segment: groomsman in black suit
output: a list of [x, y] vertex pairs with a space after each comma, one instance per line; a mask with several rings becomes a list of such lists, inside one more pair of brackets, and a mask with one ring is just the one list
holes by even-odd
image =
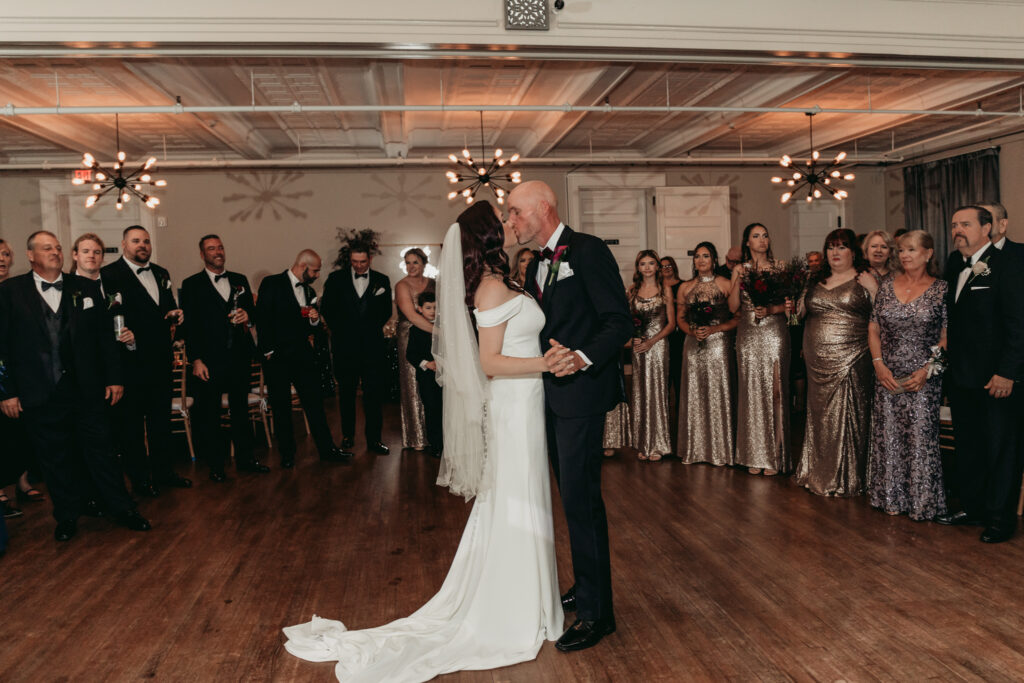
[[356, 396], [361, 380], [367, 448], [385, 456], [390, 450], [382, 441], [382, 403], [387, 367], [383, 327], [392, 315], [392, 300], [390, 282], [387, 276], [371, 269], [372, 259], [369, 246], [357, 243], [351, 246], [349, 266], [331, 273], [326, 282], [323, 295], [323, 317], [331, 328], [332, 352], [340, 396], [339, 404], [343, 435], [343, 447], [350, 448], [354, 445]]
[[314, 352], [315, 336], [324, 334], [316, 295], [311, 285], [318, 278], [321, 268], [321, 260], [317, 252], [307, 249], [299, 253], [292, 267], [282, 273], [265, 277], [260, 284], [257, 300], [257, 325], [259, 348], [264, 357], [263, 363], [275, 425], [275, 436], [282, 459], [282, 468], [293, 468], [296, 448], [291, 412], [291, 385], [295, 388], [309, 424], [311, 433], [322, 461], [349, 462], [354, 454], [337, 448], [328, 426], [323, 406], [324, 396], [321, 381], [321, 372]]
[[167, 270], [150, 261], [152, 250], [150, 235], [145, 228], [135, 225], [123, 230], [122, 258], [100, 269], [103, 285], [108, 296], [122, 296], [118, 312], [124, 316], [126, 326], [134, 332], [136, 349], [125, 353], [127, 385], [119, 423], [123, 462], [134, 493], [151, 497], [159, 495], [159, 486], [190, 488], [191, 481], [174, 473], [171, 460], [170, 400], [172, 387], [173, 353], [172, 325], [182, 325], [184, 316], [175, 299], [172, 282]]
[[1008, 212], [1000, 202], [978, 203], [978, 205], [986, 209], [992, 214], [993, 222], [991, 241], [997, 249], [1016, 258], [1024, 264], [1024, 244], [1012, 241], [1007, 237], [1008, 221]]
[[87, 478], [115, 519], [132, 530], [149, 530], [149, 522], [139, 515], [125, 487], [111, 444], [105, 404], [117, 404], [123, 395], [124, 382], [112, 319], [107, 313], [98, 284], [76, 275], [62, 274], [63, 254], [55, 234], [39, 230], [28, 239], [28, 256], [33, 272], [10, 279], [0, 286], [0, 408], [8, 418], [24, 420], [50, 492], [57, 525], [54, 537], [65, 542], [77, 533], [77, 517], [85, 511], [82, 490]]
[[979, 205], [958, 208], [952, 217], [952, 237], [959, 254], [952, 255], [946, 272], [949, 286], [947, 331], [949, 364], [945, 386], [950, 400], [956, 447], [954, 486], [963, 509], [936, 518], [940, 524], [985, 526], [979, 540], [995, 544], [1011, 539], [1016, 527], [1016, 509], [1024, 466], [1021, 419], [1024, 396], [1016, 386], [1024, 377], [1024, 272], [1016, 258], [996, 248], [990, 240], [993, 223], [992, 213]]
[[229, 455], [229, 443], [221, 429], [222, 395], [227, 394], [230, 416], [230, 442], [234, 445], [237, 470], [264, 473], [270, 469], [259, 463], [254, 454], [254, 437], [249, 414], [248, 399], [255, 348], [252, 327], [255, 316], [255, 303], [248, 280], [244, 275], [226, 270], [226, 258], [224, 246], [219, 236], [211, 234], [200, 238], [199, 251], [206, 268], [183, 281], [181, 293], [182, 308], [187, 320], [187, 347], [195, 379], [191, 385], [195, 398], [193, 417], [198, 450], [210, 468], [210, 480], [222, 483], [226, 478], [224, 467]]
[[601, 490], [602, 438], [605, 413], [625, 398], [619, 351], [632, 334], [633, 324], [618, 267], [608, 247], [597, 237], [573, 231], [559, 220], [556, 197], [550, 187], [536, 180], [517, 186], [509, 196], [509, 218], [506, 229], [514, 229], [521, 244], [534, 242], [544, 249], [526, 270], [526, 288], [538, 298], [547, 320], [539, 338], [544, 354], [556, 343], [574, 353], [549, 355], [549, 361], [570, 363], [567, 367], [548, 364], [552, 372], [544, 374], [549, 453], [567, 519], [575, 584], [562, 598], [563, 609], [577, 612], [577, 619], [555, 644], [561, 652], [587, 649], [615, 630], [607, 521]]

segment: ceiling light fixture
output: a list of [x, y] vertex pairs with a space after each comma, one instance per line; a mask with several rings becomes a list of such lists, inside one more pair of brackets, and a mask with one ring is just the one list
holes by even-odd
[[780, 201], [784, 204], [806, 188], [805, 202], [810, 203], [828, 193], [834, 198], [841, 201], [849, 196], [847, 191], [834, 186], [837, 180], [853, 181], [856, 176], [852, 173], [845, 173], [839, 166], [847, 157], [846, 152], [839, 152], [830, 163], [819, 165], [820, 153], [813, 147], [813, 119], [814, 113], [808, 112], [808, 116], [811, 158], [801, 166], [788, 155], [783, 155], [779, 162], [782, 167], [793, 169], [792, 177], [784, 180], [780, 175], [771, 178], [772, 183], [780, 184], [784, 182], [789, 189], [781, 195]]
[[[491, 161], [485, 166], [483, 162], [478, 162], [473, 159], [467, 145], [461, 152], [461, 157], [451, 153], [448, 158], [457, 165], [457, 169], [446, 171], [446, 177], [449, 183], [469, 182], [469, 184], [448, 193], [448, 200], [462, 196], [467, 204], [475, 202], [476, 194], [480, 188], [486, 186], [492, 191], [499, 205], [503, 204], [510, 190], [497, 181], [503, 181], [514, 184], [522, 182], [520, 170], [508, 172], [506, 168], [518, 160], [521, 156], [517, 153], [506, 159], [501, 148], [495, 149]], [[480, 111], [481, 159], [485, 157], [484, 144], [483, 111]]]
[[117, 210], [122, 210], [124, 204], [128, 203], [133, 195], [137, 197], [150, 209], [154, 209], [160, 202], [159, 198], [143, 193], [143, 186], [166, 187], [167, 181], [160, 179], [154, 179], [152, 174], [157, 161], [156, 157], [150, 157], [134, 171], [126, 175], [123, 170], [126, 157], [125, 152], [120, 150], [118, 117], [115, 113], [116, 144], [118, 149], [117, 160], [113, 165], [113, 171], [104, 168], [91, 153], [84, 153], [82, 163], [89, 171], [88, 178], [77, 173], [72, 180], [72, 184], [81, 186], [92, 181], [92, 188], [95, 192], [86, 199], [85, 206], [90, 208], [111, 191], [115, 192]]

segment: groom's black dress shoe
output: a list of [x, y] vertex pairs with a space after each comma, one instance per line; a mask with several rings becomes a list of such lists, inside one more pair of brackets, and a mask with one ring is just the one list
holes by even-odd
[[270, 473], [270, 468], [256, 460], [252, 460], [250, 461], [241, 461], [236, 464], [236, 470], [255, 473]]
[[351, 452], [342, 450], [334, 446], [328, 453], [321, 454], [320, 459], [322, 462], [326, 462], [349, 463], [355, 455]]
[[964, 511], [953, 513], [949, 513], [935, 517], [935, 521], [939, 524], [944, 525], [967, 525], [984, 526], [983, 520], [971, 517]]
[[54, 536], [57, 541], [64, 542], [68, 541], [76, 535], [77, 531], [77, 523], [73, 520], [65, 520], [58, 523], [55, 530]]
[[564, 612], [575, 612], [577, 608], [575, 586], [572, 586], [565, 594], [561, 596], [561, 604]]
[[158, 482], [161, 486], [186, 489], [192, 487], [192, 481], [189, 479], [173, 473], [159, 480]]
[[117, 516], [116, 521], [126, 528], [137, 531], [147, 531], [151, 529], [151, 525], [148, 520], [141, 516], [136, 509]]
[[981, 534], [981, 543], [1003, 543], [1014, 538], [1014, 528], [1017, 524], [989, 524]]
[[379, 441], [372, 441], [367, 444], [368, 449], [373, 452], [382, 455], [388, 455], [390, 451], [389, 447]]
[[221, 483], [227, 480], [226, 474], [222, 471], [216, 470], [212, 470], [209, 475], [210, 480], [215, 483]]
[[612, 633], [616, 630], [614, 618], [610, 617], [594, 621], [577, 620], [558, 640], [555, 645], [556, 649], [563, 652], [577, 651], [589, 648], [597, 644], [603, 637]]

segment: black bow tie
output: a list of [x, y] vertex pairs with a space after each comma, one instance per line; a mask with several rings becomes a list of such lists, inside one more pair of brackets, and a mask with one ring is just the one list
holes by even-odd
[[295, 283], [295, 287], [298, 288], [303, 287], [305, 283], [304, 283], [300, 281]]
[[354, 277], [357, 279], [363, 278], [368, 279], [368, 273], [364, 273], [360, 274], [355, 272]]
[[52, 283], [44, 281], [41, 284], [42, 291], [44, 292], [52, 288], [55, 289], [59, 292], [63, 290], [63, 284], [62, 280], [60, 280]]
[[214, 282], [216, 283], [223, 279], [227, 278], [229, 274], [225, 273], [219, 274], [215, 274], [214, 277]]
[[549, 248], [545, 247], [541, 252], [541, 256], [542, 260], [552, 261], [554, 252]]
[[136, 269], [136, 274], [140, 274], [147, 271], [151, 271], [151, 266], [146, 266], [144, 267], [140, 267]]

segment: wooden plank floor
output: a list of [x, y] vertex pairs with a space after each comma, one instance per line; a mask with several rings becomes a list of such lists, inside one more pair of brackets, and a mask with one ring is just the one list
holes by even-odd
[[[465, 672], [444, 677], [444, 681], [917, 680], [1019, 680], [1024, 678], [1024, 537], [995, 547], [977, 542], [978, 528], [946, 528], [873, 511], [864, 500], [826, 499], [810, 495], [786, 479], [755, 477], [738, 470], [675, 462], [645, 463], [620, 455], [605, 461], [605, 497], [609, 510], [618, 632], [588, 652], [566, 655], [546, 644], [535, 662], [489, 672]], [[264, 458], [275, 468], [270, 475], [235, 475], [225, 486], [209, 483], [203, 466], [192, 472], [197, 487], [142, 502], [141, 510], [155, 525], [146, 535], [121, 529], [104, 520], [82, 519], [79, 535], [69, 544], [56, 544], [48, 505], [26, 505], [26, 516], [10, 521], [11, 549], [0, 561], [0, 681], [331, 681], [333, 665], [301, 662], [284, 651], [280, 627], [308, 620], [313, 612], [360, 629], [407, 615], [429, 598], [441, 584], [470, 508], [433, 484], [438, 463], [410, 450], [383, 457], [366, 454], [359, 441], [353, 466], [321, 465], [304, 445], [294, 471], [279, 470], [276, 453]], [[397, 411], [390, 405], [385, 413], [390, 443], [398, 443]], [[564, 521], [556, 504], [557, 543], [568, 551]], [[560, 552], [559, 569], [564, 589], [570, 580], [568, 552]]]

